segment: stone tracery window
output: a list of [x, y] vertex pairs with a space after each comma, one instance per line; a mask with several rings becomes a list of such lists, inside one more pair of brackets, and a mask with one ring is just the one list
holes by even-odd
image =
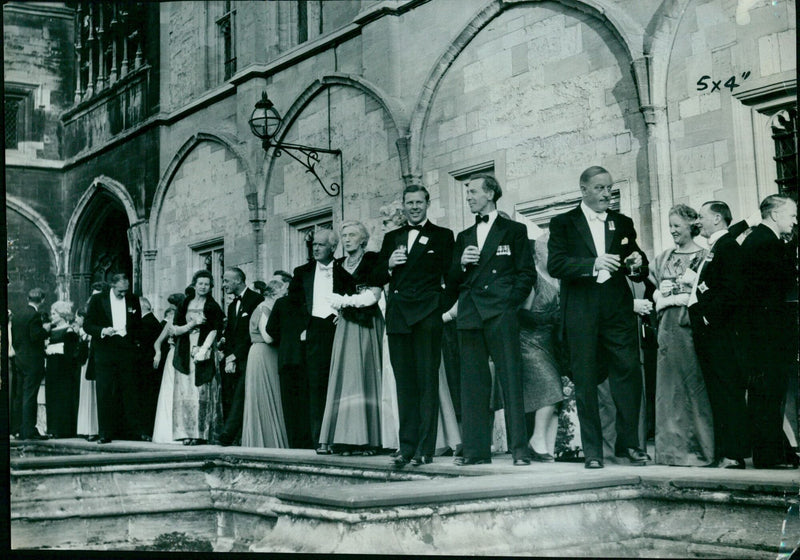
[[104, 2], [81, 1], [73, 3], [76, 11], [75, 20], [76, 89], [74, 99], [75, 104], [90, 99], [96, 94], [111, 86], [145, 64], [145, 56], [143, 44], [145, 21], [145, 3], [120, 1]]

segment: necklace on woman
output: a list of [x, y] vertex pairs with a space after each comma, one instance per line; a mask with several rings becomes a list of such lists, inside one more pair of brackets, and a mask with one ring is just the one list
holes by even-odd
[[352, 259], [352, 255], [348, 255], [345, 263], [347, 268], [352, 270], [356, 268], [362, 259], [365, 252], [361, 251], [354, 260]]

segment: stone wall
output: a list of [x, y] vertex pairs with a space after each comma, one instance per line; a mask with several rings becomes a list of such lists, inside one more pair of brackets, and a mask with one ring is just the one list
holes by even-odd
[[306, 262], [286, 249], [293, 230], [289, 223], [310, 210], [329, 208], [336, 224], [343, 220], [358, 220], [365, 224], [371, 236], [368, 250], [379, 250], [383, 232], [379, 208], [401, 194], [403, 184], [400, 169], [400, 159], [396, 142], [398, 134], [389, 116], [372, 96], [354, 87], [334, 86], [321, 90], [300, 113], [288, 131], [286, 141], [327, 148], [329, 144], [328, 133], [329, 105], [331, 129], [330, 146], [342, 149], [343, 180], [340, 180], [340, 161], [336, 155], [321, 154], [317, 170], [325, 184], [342, 182], [342, 199], [328, 197], [321, 187], [301, 166], [285, 154], [277, 161], [267, 184], [265, 203], [267, 220], [265, 228], [265, 271], [271, 271], [278, 268], [290, 269]]
[[246, 175], [236, 157], [221, 144], [213, 142], [200, 142], [187, 155], [173, 177], [167, 189], [159, 217], [155, 239], [158, 252], [155, 263], [157, 292], [158, 298], [152, 300], [155, 306], [170, 293], [181, 292], [188, 285], [196, 266], [192, 260], [192, 252], [189, 246], [220, 238], [225, 240], [225, 266], [239, 266], [252, 281], [255, 246], [253, 231], [248, 219], [248, 209], [245, 197]]
[[424, 133], [423, 179], [441, 198], [434, 214], [457, 231], [469, 224], [462, 212], [463, 188], [454, 178], [462, 169], [489, 162], [505, 192], [498, 206], [513, 216], [516, 204], [562, 194], [578, 196], [578, 174], [589, 165], [604, 165], [621, 185], [625, 209], [641, 225], [639, 210], [649, 200], [644, 151], [646, 133], [630, 68], [630, 57], [602, 21], [594, 17], [548, 3], [522, 6], [503, 12], [478, 33], [453, 62], [437, 91]]
[[3, 71], [6, 91], [16, 83], [30, 88], [30, 123], [22, 137], [17, 156], [27, 160], [44, 159], [60, 159], [61, 148], [58, 113], [71, 105], [74, 88], [73, 23], [70, 11], [56, 5], [33, 9], [20, 2], [8, 2], [3, 5], [3, 39], [4, 61]]
[[[675, 200], [695, 207], [712, 198], [729, 202], [736, 220], [752, 213], [763, 197], [778, 190], [770, 180], [746, 172], [748, 159], [754, 165], [752, 126], [741, 125], [738, 121], [751, 119], [749, 106], [787, 96], [796, 101], [796, 19], [794, 1], [754, 1], [734, 3], [720, 0], [700, 0], [690, 3], [680, 24], [670, 59], [667, 87], [667, 110], [671, 145], [672, 189]], [[745, 100], [742, 94], [765, 88], [764, 97]], [[772, 89], [769, 84], [781, 84], [786, 80], [794, 83], [793, 87]], [[774, 163], [768, 157], [765, 162], [774, 168]], [[769, 135], [768, 127], [764, 126], [764, 134]]]

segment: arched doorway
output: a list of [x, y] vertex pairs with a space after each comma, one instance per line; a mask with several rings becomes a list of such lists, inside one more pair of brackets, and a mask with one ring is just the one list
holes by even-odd
[[130, 223], [123, 204], [105, 189], [97, 189], [85, 209], [77, 225], [71, 247], [69, 258], [71, 277], [71, 296], [77, 306], [83, 305], [91, 294], [91, 284], [100, 281], [108, 281], [111, 275], [117, 272], [126, 272], [131, 279], [133, 274], [133, 263], [128, 236]]

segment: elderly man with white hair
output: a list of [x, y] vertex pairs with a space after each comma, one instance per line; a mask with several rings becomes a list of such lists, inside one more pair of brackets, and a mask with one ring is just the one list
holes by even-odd
[[[328, 229], [320, 228], [315, 231], [312, 245], [313, 259], [307, 263], [296, 268], [289, 289], [290, 304], [302, 318], [304, 328], [299, 339], [304, 342], [308, 380], [308, 413], [312, 442], [319, 442], [322, 420], [324, 412], [336, 319], [339, 313], [331, 306], [334, 290], [335, 274], [338, 269], [334, 269], [333, 254], [338, 242], [337, 233]], [[326, 454], [330, 453], [329, 448], [321, 446], [317, 452]]]

